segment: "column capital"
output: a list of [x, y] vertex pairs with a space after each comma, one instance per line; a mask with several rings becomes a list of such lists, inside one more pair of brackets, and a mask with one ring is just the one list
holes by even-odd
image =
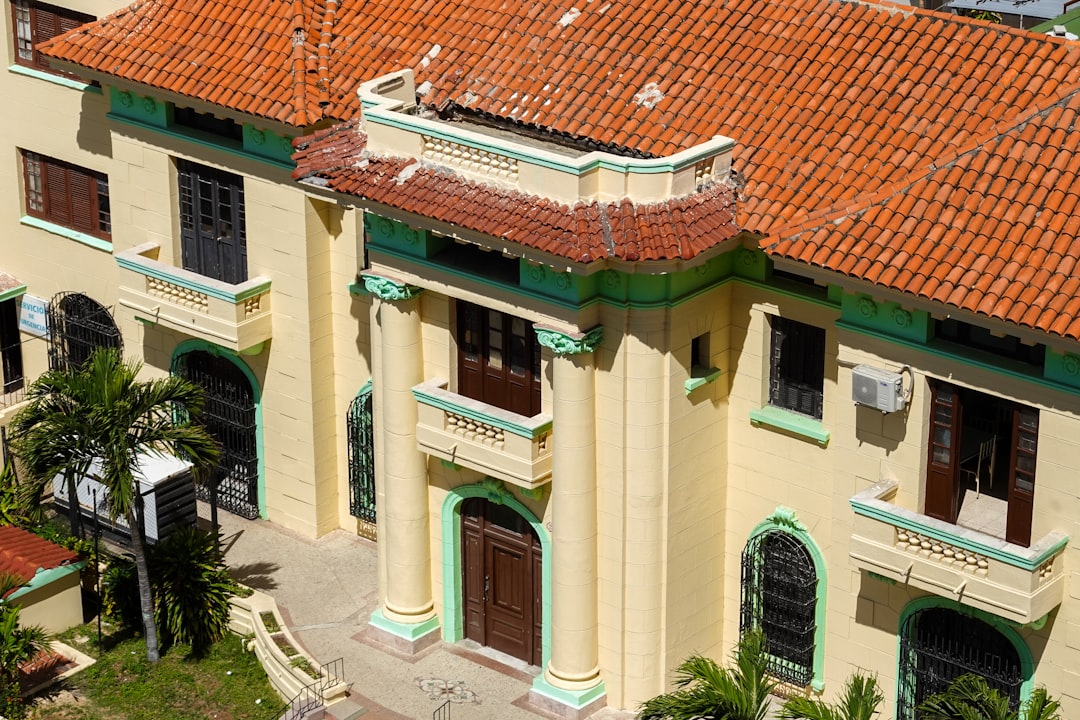
[[603, 326], [597, 326], [583, 333], [566, 332], [542, 325], [535, 325], [534, 329], [540, 344], [551, 349], [558, 355], [572, 355], [593, 352], [602, 340]]
[[378, 275], [365, 272], [361, 275], [366, 291], [385, 301], [400, 301], [412, 299], [422, 293], [422, 288]]

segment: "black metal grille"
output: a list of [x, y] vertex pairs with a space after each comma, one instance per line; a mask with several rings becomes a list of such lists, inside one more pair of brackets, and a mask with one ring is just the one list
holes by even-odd
[[764, 635], [769, 656], [768, 670], [773, 677], [800, 687], [809, 685], [813, 678], [813, 669], [817, 576], [813, 562], [805, 546], [796, 538], [785, 532], [774, 530], [757, 535], [747, 543], [742, 556], [740, 631], [744, 633], [752, 629], [759, 629]]
[[811, 326], [781, 317], [775, 317], [770, 321], [772, 336], [769, 404], [820, 419], [822, 416], [822, 406], [824, 375], [825, 333], [823, 329]]
[[350, 515], [374, 525], [376, 519], [376, 505], [374, 461], [373, 406], [373, 395], [369, 385], [359, 393], [349, 406], [347, 417], [347, 431], [349, 479]]
[[244, 373], [229, 360], [203, 351], [195, 351], [177, 357], [172, 372], [204, 388], [205, 397], [202, 422], [208, 431], [220, 444], [222, 453], [221, 461], [211, 474], [207, 484], [198, 486], [197, 492], [200, 499], [212, 501], [211, 493], [215, 488], [217, 506], [235, 514], [251, 519], [259, 517], [258, 484], [258, 459], [254, 394]]
[[985, 679], [990, 688], [996, 689], [1008, 698], [1013, 709], [1019, 708], [1022, 679], [1019, 653], [1009, 639], [985, 622], [946, 608], [932, 608], [913, 613], [901, 627], [899, 676], [896, 720], [915, 720], [915, 709], [931, 695], [945, 690], [952, 681], [964, 674], [974, 674]]
[[122, 337], [110, 313], [105, 307], [83, 294], [66, 292], [55, 295], [46, 310], [50, 335], [49, 356], [50, 368], [54, 370], [78, 369], [87, 361], [96, 348], [115, 348], [122, 351], [123, 347]]

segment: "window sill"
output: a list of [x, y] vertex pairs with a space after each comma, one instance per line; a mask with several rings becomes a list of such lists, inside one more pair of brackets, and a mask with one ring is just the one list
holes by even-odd
[[101, 87], [63, 76], [50, 73], [40, 70], [16, 64], [9, 66], [9, 72], [34, 78], [72, 89], [100, 94], [103, 93]]
[[37, 228], [65, 238], [73, 240], [98, 250], [111, 253], [113, 248], [110, 241], [84, 233], [35, 217], [25, 215], [20, 218], [20, 223], [24, 225]]
[[702, 368], [696, 367], [691, 371], [695, 374], [684, 382], [685, 394], [688, 396], [695, 390], [713, 382], [721, 375], [721, 370], [714, 368]]
[[753, 425], [761, 425], [785, 431], [798, 436], [813, 440], [823, 447], [827, 446], [831, 435], [829, 431], [824, 428], [821, 422], [812, 418], [773, 406], [766, 406], [750, 412], [750, 419]]

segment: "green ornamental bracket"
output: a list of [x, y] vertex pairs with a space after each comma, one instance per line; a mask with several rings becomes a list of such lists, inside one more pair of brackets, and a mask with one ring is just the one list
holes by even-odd
[[534, 326], [539, 343], [543, 346], [551, 349], [558, 355], [572, 355], [593, 352], [600, 343], [602, 339], [603, 330], [602, 326], [598, 326], [584, 333], [568, 333], [544, 326]]
[[508, 499], [513, 497], [511, 492], [507, 489], [502, 481], [495, 478], [485, 477], [480, 483], [484, 491], [486, 499], [493, 503], [500, 505], [506, 505]]
[[392, 280], [381, 276], [366, 273], [363, 277], [364, 287], [368, 292], [385, 301], [402, 301], [411, 299], [417, 296], [422, 292], [422, 288]]

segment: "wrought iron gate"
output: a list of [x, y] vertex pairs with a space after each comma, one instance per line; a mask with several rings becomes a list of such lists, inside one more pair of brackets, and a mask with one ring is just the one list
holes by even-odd
[[204, 388], [205, 398], [201, 422], [221, 446], [221, 460], [206, 484], [198, 486], [197, 493], [200, 499], [211, 501], [212, 487], [217, 489], [216, 505], [235, 514], [251, 519], [259, 517], [258, 480], [258, 458], [254, 394], [250, 383], [242, 371], [228, 359], [202, 351], [195, 351], [176, 357], [172, 372]]
[[349, 406], [347, 417], [347, 430], [350, 514], [358, 519], [374, 524], [376, 520], [376, 502], [374, 465], [373, 398], [370, 384], [366, 384]]
[[946, 689], [951, 681], [962, 675], [970, 673], [984, 678], [990, 687], [998, 690], [1008, 698], [1013, 709], [1019, 706], [1022, 677], [1019, 653], [1010, 640], [987, 623], [947, 608], [931, 608], [914, 613], [905, 620], [900, 636], [900, 676], [898, 680], [897, 720], [915, 720], [915, 709], [931, 695]]
[[773, 677], [800, 687], [809, 686], [813, 679], [814, 638], [816, 627], [817, 576], [815, 567], [807, 549], [797, 538], [785, 532], [774, 530], [757, 535], [749, 540], [742, 555], [740, 633], [757, 628], [764, 634], [768, 655], [768, 671]]
[[96, 348], [116, 348], [122, 352], [123, 346], [122, 337], [110, 313], [105, 307], [82, 293], [62, 292], [53, 297], [46, 310], [50, 335], [48, 352], [50, 369], [59, 370], [81, 367]]

